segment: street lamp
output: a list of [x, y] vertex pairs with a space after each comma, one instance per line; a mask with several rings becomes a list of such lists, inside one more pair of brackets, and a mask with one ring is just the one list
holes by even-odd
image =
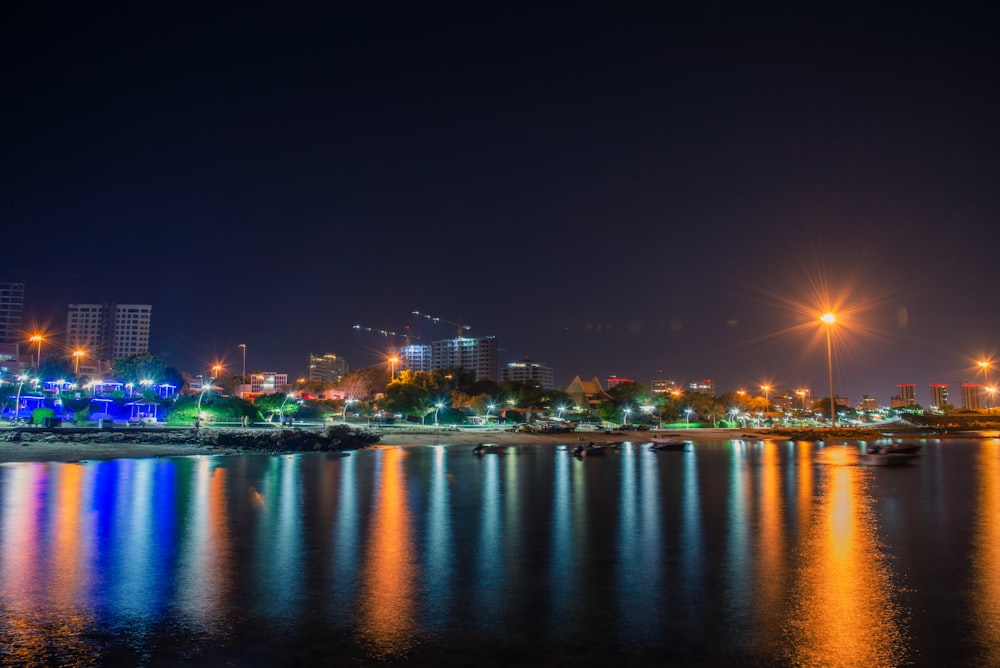
[[36, 368], [40, 368], [40, 350], [41, 344], [44, 338], [41, 334], [35, 334], [30, 337], [29, 341], [37, 344], [36, 361]]
[[390, 367], [391, 371], [390, 379], [394, 381], [395, 366], [399, 360], [397, 356], [393, 356], [388, 358], [388, 362], [390, 363]]
[[241, 343], [238, 347], [242, 349], [242, 373], [241, 384], [245, 384], [246, 368], [246, 354], [247, 344]]
[[994, 403], [993, 401], [997, 388], [993, 386], [988, 386], [984, 388], [988, 395], [990, 400], [989, 405], [988, 411], [992, 411]]
[[438, 426], [439, 424], [438, 418], [440, 409], [443, 407], [443, 403], [438, 403], [436, 404], [435, 405], [436, 409], [435, 411], [434, 426]]
[[831, 312], [827, 312], [819, 318], [826, 326], [826, 333], [828, 360], [830, 399], [831, 426], [836, 428], [836, 408], [833, 385], [832, 356], [832, 345], [831, 330], [833, 325], [836, 321], [836, 316]]
[[795, 393], [800, 396], [801, 402], [801, 406], [803, 412], [805, 409], [805, 398], [808, 393], [807, 390], [799, 389]]
[[217, 363], [211, 367], [213, 374], [213, 379], [220, 377], [220, 372], [222, 371], [223, 367], [220, 363]]
[[85, 351], [82, 349], [77, 349], [73, 351], [72, 355], [74, 359], [74, 373], [78, 375], [79, 364], [80, 358], [85, 355]]
[[687, 428], [690, 428], [690, 415], [694, 412], [692, 408], [686, 408], [684, 411], [686, 419], [686, 424]]
[[343, 418], [343, 422], [346, 426], [346, 415], [348, 406], [356, 401], [355, 399], [344, 399]]
[[17, 377], [19, 381], [15, 404], [15, 416], [14, 421], [16, 425], [19, 419], [20, 397], [22, 388], [25, 381], [28, 377], [23, 374]]
[[760, 386], [760, 388], [763, 392], [765, 397], [765, 401], [769, 404], [769, 400], [768, 395], [769, 391], [772, 389], [770, 385], [766, 384]]
[[[988, 388], [989, 384], [988, 375], [988, 370], [992, 362], [988, 360], [981, 360], [976, 363], [983, 370], [984, 376], [984, 389], [989, 392]], [[992, 404], [992, 395], [988, 395], [990, 396], [990, 404]]]
[[623, 408], [624, 418], [624, 425], [628, 425], [628, 419], [630, 412], [631, 414], [631, 409], [629, 408], [625, 408], [624, 410]]

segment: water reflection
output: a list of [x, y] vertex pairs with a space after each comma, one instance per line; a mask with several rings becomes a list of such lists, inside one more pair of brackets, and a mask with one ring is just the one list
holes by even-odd
[[[621, 662], [630, 665], [896, 665], [908, 661], [938, 666], [952, 656], [975, 658], [971, 665], [999, 665], [1000, 469], [996, 442], [949, 444], [946, 476], [933, 469], [931, 457], [906, 470], [855, 466], [856, 449], [807, 443], [726, 441], [701, 444], [685, 453], [654, 453], [643, 444], [625, 443], [615, 455], [576, 459], [564, 449], [522, 448], [500, 455], [472, 456], [467, 447], [378, 448], [335, 459], [321, 455], [220, 457], [0, 466], [0, 665], [167, 665], [183, 660], [206, 665], [252, 665], [265, 644], [269, 663], [288, 666], [309, 656], [357, 662], [419, 660], [457, 665]], [[917, 639], [900, 600], [920, 618]], [[943, 521], [941, 506], [964, 511]]]
[[372, 525], [368, 534], [360, 606], [360, 630], [375, 657], [401, 656], [411, 649], [416, 627], [414, 592], [416, 569], [411, 524], [403, 466], [407, 453], [402, 448], [383, 448], [375, 451], [376, 463], [376, 484], [373, 502], [374, 510]]
[[891, 570], [879, 543], [872, 498], [868, 492], [870, 471], [855, 465], [857, 452], [842, 448], [827, 448], [822, 454], [825, 463], [812, 515], [803, 540], [789, 630], [790, 660], [800, 666], [829, 665], [880, 667], [899, 666], [905, 655], [903, 617], [893, 598], [893, 584]]
[[972, 608], [972, 618], [982, 666], [1000, 666], [1000, 453], [995, 440], [981, 448], [976, 463], [977, 472], [976, 481], [978, 496], [974, 521], [971, 588]]

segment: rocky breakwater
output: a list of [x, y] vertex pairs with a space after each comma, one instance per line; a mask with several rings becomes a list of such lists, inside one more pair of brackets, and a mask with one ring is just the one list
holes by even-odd
[[326, 452], [356, 450], [378, 442], [381, 436], [365, 431], [356, 431], [341, 424], [321, 429], [296, 428], [292, 429], [220, 429], [130, 428], [113, 430], [60, 428], [51, 429], [31, 428], [10, 429], [1, 439], [10, 442], [101, 444], [182, 445], [208, 447], [222, 451], [252, 453]]

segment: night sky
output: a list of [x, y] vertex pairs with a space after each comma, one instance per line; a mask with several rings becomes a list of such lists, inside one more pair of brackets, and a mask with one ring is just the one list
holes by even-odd
[[208, 3], [188, 12], [173, 5], [81, 6], [37, 2], [5, 17], [3, 29], [2, 238], [0, 279], [27, 282], [28, 320], [59, 336], [68, 302], [132, 302], [153, 304], [152, 352], [183, 370], [199, 373], [220, 357], [238, 374], [241, 343], [247, 343], [247, 368], [305, 376], [309, 353], [338, 353], [355, 368], [380, 364], [386, 345], [402, 341], [354, 330], [354, 324], [399, 332], [408, 325], [422, 343], [455, 335], [456, 327], [411, 316], [415, 310], [471, 326], [466, 336], [496, 336], [502, 362], [527, 358], [551, 364], [560, 386], [579, 376], [714, 380], [719, 393], [768, 382], [781, 388], [810, 387], [823, 397], [828, 383], [825, 336], [816, 319], [830, 300], [845, 319], [833, 328], [835, 390], [856, 403], [863, 392], [887, 402], [899, 383], [916, 383], [918, 403], [929, 404], [928, 383], [950, 383], [957, 404], [962, 382], [983, 381], [974, 360], [1000, 353], [997, 282], [1000, 140], [994, 18], [955, 4], [927, 15], [873, 7], [849, 15], [838, 5], [768, 11], [748, 4], [694, 3], [686, 9], [617, 3], [576, 5], [497, 3], [329, 3], [259, 8]]

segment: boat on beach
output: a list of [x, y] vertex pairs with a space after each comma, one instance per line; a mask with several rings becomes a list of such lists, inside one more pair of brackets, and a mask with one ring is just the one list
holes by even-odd
[[473, 448], [473, 454], [479, 455], [492, 454], [502, 454], [506, 452], [508, 446], [503, 446], [496, 444], [492, 444], [480, 443]]
[[674, 438], [653, 438], [651, 441], [650, 450], [661, 451], [685, 451], [691, 442], [686, 440]]

